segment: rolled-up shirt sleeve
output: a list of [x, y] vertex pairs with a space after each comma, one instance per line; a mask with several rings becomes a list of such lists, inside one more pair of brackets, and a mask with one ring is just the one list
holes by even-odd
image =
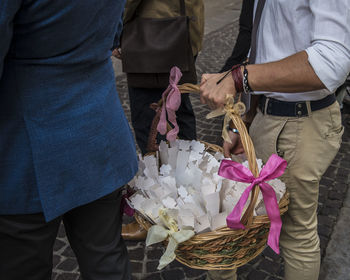
[[313, 29], [310, 48], [305, 49], [308, 55], [308, 59], [316, 74], [329, 91], [333, 92], [344, 82], [350, 71], [350, 0], [310, 0], [310, 7], [314, 17], [312, 29]]
[[3, 72], [4, 62], [5, 58], [8, 52], [11, 42], [13, 34], [14, 18], [21, 5], [22, 0], [0, 0], [0, 80]]

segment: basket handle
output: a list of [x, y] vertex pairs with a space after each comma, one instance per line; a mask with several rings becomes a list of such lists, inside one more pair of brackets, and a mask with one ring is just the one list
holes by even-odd
[[[156, 103], [151, 103], [150, 108], [157, 112], [156, 113], [152, 121], [149, 134], [147, 148], [148, 153], [156, 152], [158, 150], [159, 146], [157, 143], [157, 133], [158, 135], [157, 127], [160, 120], [160, 116], [162, 111], [163, 100], [162, 98]], [[200, 91], [200, 85], [198, 84], [184, 83], [186, 84], [178, 85], [177, 86], [181, 94], [188, 93], [199, 93]], [[168, 122], [167, 127], [168, 131], [172, 130]]]
[[[244, 123], [238, 110], [230, 109], [226, 110], [225, 121], [224, 123], [228, 123], [231, 119], [239, 133], [241, 140], [248, 162], [250, 171], [252, 172], [253, 176], [257, 178], [259, 175], [259, 173], [254, 146], [247, 129], [245, 123]], [[242, 224], [246, 225], [250, 225], [253, 220], [253, 214], [258, 197], [259, 191], [260, 191], [258, 187], [254, 186], [252, 193], [250, 202], [241, 220]], [[226, 129], [226, 125], [224, 125], [223, 129]], [[240, 106], [240, 103], [236, 104]]]
[[[228, 109], [225, 118], [232, 120], [232, 121], [239, 132], [244, 150], [249, 164], [249, 168], [254, 176], [255, 177], [259, 177], [259, 172], [256, 160], [256, 156], [254, 146], [247, 130], [246, 126], [243, 121], [240, 114], [237, 110], [232, 110]], [[159, 121], [163, 102], [163, 98], [157, 103], [150, 104], [153, 109], [157, 112], [152, 122], [148, 142], [148, 151], [153, 152], [157, 151], [159, 147], [156, 142], [157, 132], [157, 126]], [[244, 225], [249, 225], [252, 223], [254, 210], [258, 197], [259, 191], [258, 187], [254, 186], [251, 197], [250, 203], [245, 212], [241, 220]], [[180, 93], [199, 93], [200, 89], [200, 84], [195, 84], [186, 83], [178, 86]], [[168, 123], [168, 129], [171, 129], [170, 125]], [[234, 105], [232, 101], [231, 105]], [[226, 129], [225, 127], [222, 129]]]

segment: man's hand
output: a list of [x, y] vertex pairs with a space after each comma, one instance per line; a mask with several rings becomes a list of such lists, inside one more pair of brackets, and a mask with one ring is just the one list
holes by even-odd
[[232, 154], [237, 155], [245, 153], [243, 147], [239, 134], [229, 131], [228, 134], [230, 138], [232, 143], [226, 142], [226, 141], [223, 143], [224, 155], [225, 158], [230, 158]]
[[117, 48], [113, 50], [112, 53], [113, 56], [119, 59], [121, 59], [121, 49], [119, 48]]
[[211, 109], [219, 108], [224, 106], [226, 100], [226, 96], [230, 94], [234, 96], [236, 93], [234, 82], [230, 73], [218, 84], [217, 83], [227, 72], [223, 73], [215, 74], [203, 74], [202, 76], [200, 90], [200, 99], [202, 104], [208, 104]]

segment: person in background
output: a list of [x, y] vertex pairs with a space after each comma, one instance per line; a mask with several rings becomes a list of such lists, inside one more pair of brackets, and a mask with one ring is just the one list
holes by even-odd
[[[170, 69], [167, 73], [156, 73], [144, 75], [140, 74], [127, 73], [129, 95], [132, 125], [134, 129], [136, 141], [143, 155], [148, 152], [147, 144], [153, 118], [156, 113], [150, 106], [153, 103], [157, 103], [161, 98], [162, 94], [168, 85]], [[124, 17], [124, 26], [136, 17], [157, 19], [164, 18], [170, 18], [180, 16], [181, 0], [127, 0], [126, 3]], [[204, 7], [203, 0], [185, 0], [185, 10], [189, 23], [189, 41], [184, 41], [184, 44], [188, 44], [188, 48], [190, 49], [195, 60], [198, 54], [201, 49], [204, 31]], [[196, 140], [196, 122], [190, 99], [188, 94], [181, 94], [181, 104], [176, 114], [179, 127], [178, 138], [188, 140]], [[146, 237], [146, 231], [141, 228], [137, 222], [132, 222], [123, 226], [123, 235], [124, 239], [141, 240]], [[113, 55], [118, 58], [123, 58], [123, 44], [121, 48], [117, 48], [113, 51]], [[180, 83], [193, 82], [197, 82], [183, 76]], [[164, 59], [172, 56], [172, 54], [168, 54]], [[169, 42], [171, 37], [169, 33]], [[147, 56], [147, 52], [143, 55]]]
[[0, 279], [13, 280], [46, 280], [51, 278], [53, 247], [60, 224], [63, 222], [68, 239], [78, 261], [82, 279], [101, 280], [124, 280], [131, 279], [127, 249], [121, 237], [121, 217], [120, 213], [121, 187], [132, 179], [138, 168], [134, 141], [117, 94], [112, 64], [110, 59], [114, 38], [119, 36], [124, 5], [123, 0], [63, 0], [59, 1], [41, 0], [0, 0], [0, 7], [0, 216]]
[[251, 35], [253, 23], [254, 0], [245, 0], [242, 2], [242, 6], [239, 19], [239, 33], [234, 47], [231, 55], [226, 61], [220, 72], [224, 72], [229, 70], [235, 65], [242, 63], [247, 60], [248, 54], [250, 49], [251, 41]]
[[[161, 98], [163, 92], [169, 84], [169, 76], [170, 70], [166, 73], [156, 73], [139, 77], [131, 74], [133, 73], [127, 73], [132, 125], [134, 129], [137, 143], [143, 155], [148, 152], [147, 147], [148, 138], [152, 121], [155, 115], [155, 111], [150, 108], [150, 104], [158, 102]], [[159, 18], [170, 18], [180, 15], [180, 1], [166, 0], [127, 0], [125, 8], [124, 19], [124, 26], [135, 17], [158, 19]], [[190, 41], [184, 41], [184, 44], [189, 44], [189, 48], [191, 48], [193, 57], [196, 58], [201, 49], [204, 31], [204, 7], [203, 0], [187, 1], [184, 1], [186, 14], [189, 19], [189, 29]], [[195, 117], [189, 97], [189, 94], [182, 94], [181, 106], [177, 112], [177, 120], [180, 129], [178, 135], [180, 139], [191, 140], [196, 139], [196, 126]], [[123, 46], [121, 46], [120, 53], [118, 48], [114, 50], [113, 54], [118, 58], [122, 58]], [[191, 82], [185, 78], [181, 79], [181, 83]], [[171, 38], [171, 33], [168, 37]]]
[[[250, 53], [250, 65], [236, 68], [234, 75], [230, 75], [218, 85], [216, 83], [224, 74], [206, 74], [202, 75], [201, 100], [212, 108], [222, 107], [226, 99], [226, 93], [259, 96], [256, 115], [253, 106], [245, 116], [245, 121], [250, 128], [249, 132], [254, 144], [257, 156], [266, 162], [271, 154], [277, 154], [285, 159], [288, 164], [286, 171], [282, 178], [286, 184], [290, 195], [289, 211], [282, 217], [283, 224], [280, 239], [280, 245], [285, 263], [285, 280], [318, 280], [320, 265], [320, 245], [317, 230], [317, 214], [319, 181], [335, 156], [340, 146], [343, 131], [339, 106], [333, 93], [345, 80], [350, 70], [350, 3], [346, 0], [336, 1], [267, 1], [259, 0], [255, 5], [255, 14], [259, 15], [260, 21], [255, 17], [252, 34], [252, 45]], [[230, 130], [231, 143], [224, 142], [225, 157], [235, 152], [238, 137]]]

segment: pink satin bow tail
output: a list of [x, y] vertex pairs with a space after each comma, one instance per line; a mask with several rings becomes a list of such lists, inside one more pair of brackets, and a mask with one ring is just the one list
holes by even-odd
[[[181, 94], [177, 86], [178, 83], [182, 77], [182, 73], [178, 67], [174, 66], [170, 71], [169, 84], [168, 88], [163, 92], [162, 97], [163, 102], [162, 109], [159, 122], [157, 128], [158, 132], [163, 135], [167, 134], [167, 140], [171, 142], [175, 140], [179, 131], [179, 128], [176, 119], [176, 112], [179, 108], [181, 103]], [[167, 118], [174, 127], [167, 133]]]
[[279, 238], [282, 225], [279, 208], [275, 192], [271, 186], [265, 182], [277, 178], [283, 174], [287, 165], [286, 161], [273, 153], [262, 169], [258, 178], [255, 178], [249, 169], [245, 167], [241, 164], [230, 160], [223, 160], [221, 163], [218, 174], [223, 177], [232, 180], [251, 184], [246, 188], [238, 202], [231, 213], [228, 216], [226, 220], [228, 228], [237, 229], [246, 229], [241, 222], [241, 218], [244, 207], [248, 199], [250, 193], [255, 185], [259, 186], [261, 190], [267, 213], [271, 223], [267, 244], [278, 254], [280, 253], [279, 248]]
[[125, 214], [130, 217], [134, 215], [135, 211], [132, 207], [131, 208], [128, 202], [129, 197], [132, 196], [132, 195], [134, 192], [128, 189], [126, 195], [125, 193], [122, 197], [121, 204], [120, 210], [121, 208], [121, 213], [122, 215]]

